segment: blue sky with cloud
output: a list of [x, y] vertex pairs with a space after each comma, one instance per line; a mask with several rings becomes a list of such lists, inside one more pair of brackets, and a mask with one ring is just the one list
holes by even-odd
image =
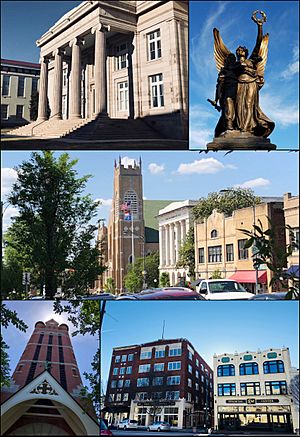
[[[286, 192], [290, 192], [294, 195], [298, 195], [298, 152], [234, 152], [227, 155], [223, 152], [200, 153], [191, 151], [183, 152], [120, 152], [123, 163], [129, 164], [134, 158], [137, 162], [142, 157], [143, 184], [144, 197], [148, 199], [163, 199], [174, 200], [197, 199], [204, 196], [211, 192], [234, 186], [245, 186], [253, 189], [256, 194], [262, 196], [281, 196]], [[71, 159], [78, 159], [77, 169], [80, 176], [89, 174], [93, 176], [88, 183], [86, 191], [92, 194], [94, 199], [100, 199], [102, 203], [99, 208], [98, 218], [108, 218], [110, 209], [113, 190], [113, 179], [114, 159], [118, 160], [119, 152], [104, 152], [87, 151], [83, 152], [70, 152]], [[7, 196], [16, 177], [15, 166], [30, 158], [30, 152], [12, 152], [4, 151], [2, 155], [2, 199], [4, 203], [4, 229], [8, 226], [11, 216], [16, 213], [15, 209], [6, 203]]]
[[270, 140], [280, 148], [299, 148], [298, 137], [299, 101], [298, 97], [299, 93], [299, 2], [293, 1], [258, 1], [254, 2], [250, 1], [217, 2], [212, 1], [192, 1], [190, 7], [190, 147], [195, 149], [202, 148], [211, 140], [219, 116], [217, 112], [205, 99], [214, 99], [217, 72], [213, 52], [213, 36], [212, 31], [214, 27], [219, 29], [224, 42], [230, 51], [234, 52], [238, 45], [245, 45], [251, 53], [256, 41], [257, 26], [251, 19], [252, 11], [257, 10], [263, 10], [267, 15], [267, 21], [264, 25], [264, 32], [270, 34], [268, 59], [265, 74], [265, 84], [260, 93], [260, 105], [265, 114], [277, 124]]

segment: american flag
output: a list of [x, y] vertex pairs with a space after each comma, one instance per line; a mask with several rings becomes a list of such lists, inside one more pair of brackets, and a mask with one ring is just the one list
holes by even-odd
[[131, 207], [131, 202], [129, 201], [127, 202], [122, 203], [120, 207], [121, 211], [129, 211]]

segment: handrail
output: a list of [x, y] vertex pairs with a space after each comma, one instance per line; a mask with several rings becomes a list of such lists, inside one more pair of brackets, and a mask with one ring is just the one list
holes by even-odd
[[45, 122], [50, 120], [57, 115], [58, 115], [62, 112], [59, 112], [55, 114], [52, 117], [52, 115], [48, 118], [50, 119], [42, 120], [42, 121], [31, 128], [31, 136], [33, 136], [33, 130], [38, 126], [39, 126]]

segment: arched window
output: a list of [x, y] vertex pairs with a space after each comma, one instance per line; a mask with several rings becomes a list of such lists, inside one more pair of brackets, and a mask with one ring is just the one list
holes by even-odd
[[215, 229], [211, 231], [211, 238], [217, 238], [218, 235], [217, 230], [215, 230]]
[[138, 200], [136, 192], [133, 190], [129, 190], [125, 192], [123, 199], [123, 207], [124, 209], [127, 204], [128, 206], [128, 212], [130, 212], [130, 216], [132, 214], [134, 219], [137, 219], [138, 209]]
[[264, 374], [277, 373], [284, 373], [284, 364], [282, 360], [275, 360], [271, 361], [265, 361], [263, 364]]
[[258, 368], [258, 364], [255, 362], [247, 362], [249, 363], [244, 363], [240, 364], [239, 369], [240, 367], [240, 375], [250, 375], [257, 374], [259, 373]]
[[224, 376], [235, 376], [235, 367], [233, 364], [229, 364], [227, 365], [219, 365], [217, 369], [217, 373], [219, 377]]

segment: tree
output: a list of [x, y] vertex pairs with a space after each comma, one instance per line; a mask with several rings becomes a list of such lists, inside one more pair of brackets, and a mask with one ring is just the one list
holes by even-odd
[[280, 230], [275, 228], [270, 219], [268, 217], [269, 227], [264, 231], [262, 223], [259, 219], [258, 221], [258, 225], [253, 225], [253, 230], [239, 229], [242, 232], [248, 237], [248, 239], [244, 246], [245, 250], [251, 247], [256, 248], [253, 252], [253, 265], [255, 269], [259, 269], [261, 265], [266, 265], [268, 269], [272, 271], [272, 277], [270, 283], [270, 287], [278, 284], [283, 287], [285, 287], [287, 282], [291, 281], [292, 283], [287, 294], [286, 299], [299, 299], [299, 278], [292, 274], [286, 272], [287, 261], [297, 246], [292, 229], [289, 225], [282, 227], [281, 231], [284, 232], [287, 228], [290, 232], [290, 243], [285, 247], [283, 247], [277, 243], [276, 234]]
[[159, 252], [153, 252], [145, 257], [145, 259], [141, 258], [137, 258], [134, 264], [130, 266], [127, 274], [125, 275], [124, 282], [126, 289], [130, 292], [136, 292], [142, 290], [143, 284], [143, 275], [142, 273], [145, 269], [146, 274], [145, 278], [148, 287], [156, 287], [159, 276], [159, 269], [158, 271], [159, 263]]
[[221, 279], [222, 276], [220, 270], [216, 270], [212, 273], [211, 278], [212, 279]]
[[114, 282], [113, 278], [110, 277], [109, 279], [108, 277], [106, 283], [104, 287], [105, 292], [112, 293], [110, 294], [115, 294], [116, 290], [115, 282]]
[[170, 286], [170, 282], [169, 273], [165, 272], [164, 272], [162, 273], [161, 273], [159, 282], [161, 287], [165, 287]]
[[68, 154], [63, 152], [57, 159], [52, 151], [44, 151], [40, 153], [32, 153], [30, 160], [16, 167], [18, 177], [8, 198], [9, 202], [19, 210], [19, 215], [15, 218], [5, 237], [5, 243], [20, 254], [22, 261], [38, 275], [40, 279], [45, 285], [46, 298], [52, 299], [56, 292], [58, 282], [65, 271], [73, 269], [75, 273], [74, 280], [81, 282], [76, 291], [81, 292], [87, 282], [96, 278], [100, 271], [95, 268], [99, 253], [89, 244], [93, 238], [96, 227], [90, 224], [91, 219], [96, 216], [98, 203], [93, 201], [90, 195], [82, 195], [90, 175], [79, 177], [75, 168], [78, 160], [71, 160]]
[[179, 250], [179, 259], [176, 265], [176, 268], [184, 268], [188, 270], [188, 273], [191, 279], [195, 277], [195, 250], [194, 233], [194, 229], [195, 228], [191, 227], [188, 232], [185, 240], [182, 244]]
[[[6, 329], [11, 324], [24, 333], [28, 327], [24, 322], [24, 321], [19, 318], [16, 312], [11, 310], [3, 303], [1, 303], [1, 327]], [[9, 347], [4, 340], [1, 333], [0, 337], [1, 349], [1, 361], [0, 372], [1, 380], [0, 378], [1, 383], [1, 387], [10, 385], [10, 375], [9, 356], [7, 352]]]
[[222, 193], [218, 192], [213, 192], [208, 194], [207, 198], [200, 198], [198, 203], [193, 209], [194, 219], [201, 222], [204, 218], [208, 218], [212, 214], [213, 210], [217, 210], [217, 211], [226, 215], [230, 216], [234, 210], [236, 210], [247, 207], [252, 206], [255, 204], [259, 204], [261, 201], [260, 197], [255, 196], [253, 190], [238, 187], [236, 188], [229, 188]]

